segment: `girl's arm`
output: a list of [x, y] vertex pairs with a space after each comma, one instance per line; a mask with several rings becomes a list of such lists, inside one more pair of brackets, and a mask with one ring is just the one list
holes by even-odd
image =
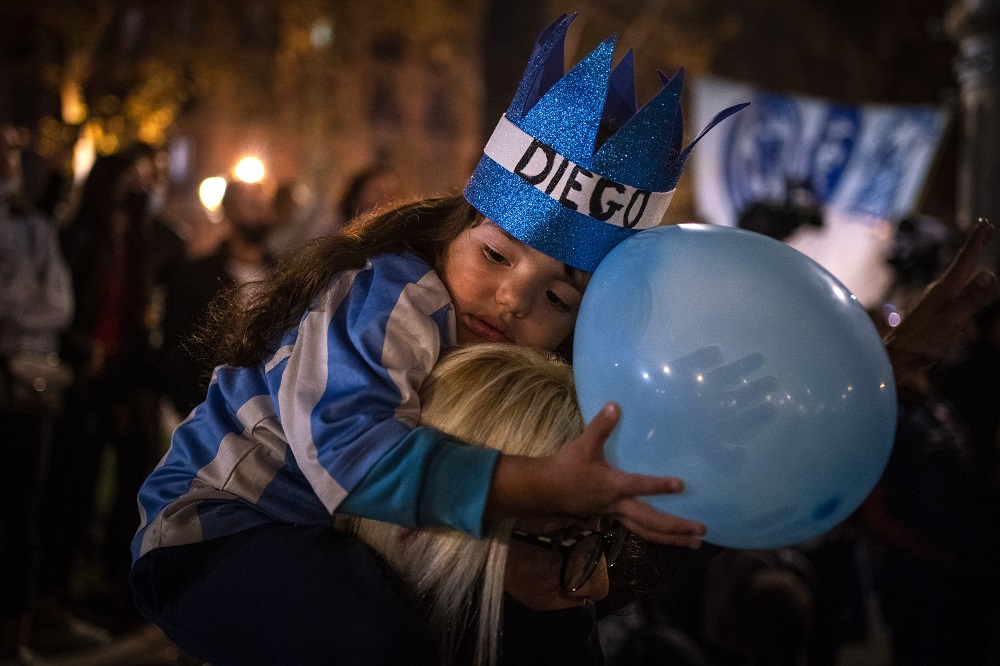
[[606, 461], [603, 445], [620, 418], [620, 409], [615, 403], [610, 403], [591, 421], [582, 434], [551, 456], [536, 458], [520, 456], [502, 455], [496, 465], [484, 515], [487, 520], [526, 515], [569, 515], [582, 518], [598, 515], [607, 515], [615, 518], [638, 536], [657, 543], [697, 548], [706, 529], [702, 524], [661, 512], [639, 498], [644, 495], [673, 494], [683, 491], [683, 483], [675, 477], [656, 477], [627, 473], [614, 468]]
[[[369, 304], [375, 316], [386, 309], [384, 294], [413, 289], [411, 270], [420, 273], [420, 263], [403, 270], [416, 259], [382, 257], [373, 261], [372, 275], [359, 277], [351, 288], [350, 308], [333, 305], [310, 312], [298, 329], [299, 340], [285, 371], [296, 378], [288, 394], [278, 390], [283, 426], [299, 465], [327, 509], [409, 526], [448, 525], [479, 537], [489, 519], [527, 515], [614, 516], [639, 535], [657, 542], [693, 546], [705, 529], [700, 524], [663, 514], [637, 498], [642, 495], [680, 492], [680, 481], [628, 474], [612, 468], [604, 458], [603, 446], [619, 417], [614, 405], [597, 417], [583, 433], [552, 456], [541, 458], [510, 456], [456, 442], [433, 428], [413, 428], [396, 419], [406, 413], [414, 423], [419, 413], [418, 389], [437, 359], [441, 333], [433, 315], [451, 301], [443, 284], [431, 276], [412, 297], [387, 299], [393, 313], [389, 323], [373, 324], [379, 317], [365, 315]], [[333, 316], [336, 310], [350, 314], [342, 321]], [[327, 365], [316, 364], [314, 359], [326, 356]], [[307, 381], [307, 374], [322, 375]]]

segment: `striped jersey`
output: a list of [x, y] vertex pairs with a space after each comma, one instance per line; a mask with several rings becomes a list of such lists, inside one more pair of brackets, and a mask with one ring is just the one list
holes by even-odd
[[334, 510], [416, 527], [442, 523], [478, 536], [482, 533], [482, 515], [498, 451], [467, 446], [430, 427], [419, 426], [419, 389], [445, 346], [455, 343], [455, 317], [449, 294], [439, 277], [426, 262], [411, 254], [376, 256], [362, 268], [337, 275], [295, 326], [284, 334], [276, 352], [255, 367], [216, 367], [206, 398], [173, 433], [170, 448], [140, 489], [138, 500], [141, 523], [132, 545], [133, 560], [158, 547], [187, 544], [224, 536], [270, 521], [309, 525], [332, 525]]

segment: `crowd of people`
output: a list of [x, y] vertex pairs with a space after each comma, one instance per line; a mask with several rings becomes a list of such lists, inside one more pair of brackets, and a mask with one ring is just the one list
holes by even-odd
[[[142, 143], [97, 159], [80, 187], [72, 190], [56, 170], [51, 174], [70, 215], [58, 220], [47, 189], [39, 200], [29, 200], [21, 163], [31, 145], [11, 123], [0, 126], [0, 359], [0, 405], [8, 431], [3, 446], [0, 560], [3, 564], [3, 659], [27, 647], [41, 654], [62, 654], [98, 647], [144, 622], [131, 600], [129, 546], [138, 524], [135, 500], [139, 487], [165, 451], [170, 429], [203, 399], [211, 370], [186, 344], [211, 300], [228, 287], [261, 278], [281, 249], [324, 230], [320, 224], [302, 225], [303, 206], [290, 197], [291, 184], [275, 188], [233, 180], [227, 184], [220, 221], [199, 229], [197, 220], [182, 220], [163, 208], [164, 171], [158, 151]], [[361, 212], [392, 194], [387, 187], [349, 204]], [[373, 174], [386, 178], [392, 173], [383, 168], [359, 174], [352, 196], [355, 200]], [[331, 211], [325, 220], [340, 220], [339, 211]], [[279, 235], [296, 222], [295, 234]]]
[[[546, 190], [522, 172], [537, 136], [518, 164], [501, 151], [486, 155], [465, 194], [394, 203], [397, 183], [387, 169], [370, 169], [348, 187], [340, 210], [330, 213], [347, 227], [322, 229], [299, 214], [294, 186], [229, 183], [221, 203], [223, 224], [206, 236], [186, 237], [159, 201], [166, 181], [157, 151], [140, 143], [96, 161], [79, 192], [72, 192], [72, 214], [60, 222], [25, 198], [20, 160], [24, 147], [14, 127], [0, 127], [0, 413], [6, 426], [0, 467], [1, 664], [41, 663], [38, 656], [89, 650], [153, 621], [197, 664], [319, 663], [834, 664], [844, 642], [865, 636], [872, 623], [868, 601], [877, 594], [897, 664], [999, 663], [1000, 505], [996, 407], [1000, 338], [995, 276], [975, 270], [992, 228], [983, 221], [899, 327], [884, 330], [895, 370], [901, 409], [893, 455], [878, 487], [850, 520], [812, 541], [776, 550], [741, 551], [702, 544], [703, 525], [657, 512], [639, 498], [683, 490], [682, 479], [643, 477], [610, 468], [602, 446], [620, 416], [614, 404], [585, 425], [575, 400], [568, 342], [589, 272], [623, 235], [600, 226], [617, 213], [600, 192], [648, 198], [673, 187], [682, 167], [667, 163], [674, 180], [645, 190], [611, 181], [616, 162], [609, 158], [587, 223], [604, 244], [602, 250], [539, 229], [587, 217], [570, 196], [596, 175], [575, 165], [562, 195]], [[565, 139], [558, 113], [528, 119], [531, 106], [576, 107], [588, 95], [576, 88], [562, 94], [550, 55], [561, 55], [569, 17], [543, 32], [497, 143], [534, 131], [551, 143], [549, 159], [580, 164], [579, 147], [638, 111], [598, 108], [591, 137]]]

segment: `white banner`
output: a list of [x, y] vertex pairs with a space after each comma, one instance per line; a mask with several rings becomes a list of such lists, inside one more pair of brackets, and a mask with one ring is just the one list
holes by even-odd
[[705, 220], [718, 224], [735, 225], [740, 212], [756, 201], [783, 203], [787, 181], [791, 179], [808, 181], [823, 204], [874, 218], [895, 220], [912, 214], [949, 118], [945, 110], [932, 106], [852, 105], [814, 98], [765, 93], [750, 86], [714, 78], [698, 78], [694, 88], [694, 127], [709, 122], [714, 111], [742, 101], [752, 104], [708, 134], [693, 153], [698, 210]]
[[892, 236], [885, 221], [894, 222], [915, 213], [915, 209], [948, 122], [948, 111], [934, 106], [854, 105], [809, 97], [766, 93], [744, 84], [708, 77], [694, 80], [694, 127], [708, 123], [716, 110], [748, 100], [752, 104], [706, 135], [692, 154], [697, 213], [702, 221], [735, 227], [742, 212], [757, 202], [784, 203], [789, 182], [807, 182], [823, 207], [824, 228], [803, 228], [787, 241], [825, 266], [868, 305], [878, 299], [891, 276], [883, 257]]

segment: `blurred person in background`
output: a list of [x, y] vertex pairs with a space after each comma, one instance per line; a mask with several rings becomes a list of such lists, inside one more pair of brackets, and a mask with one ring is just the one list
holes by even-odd
[[183, 199], [183, 194], [173, 192], [170, 176], [169, 165], [170, 156], [166, 149], [158, 149], [153, 159], [154, 170], [147, 200], [150, 234], [149, 270], [155, 286], [160, 285], [165, 279], [165, 272], [185, 256], [187, 249], [185, 238], [186, 228], [191, 222], [184, 218], [184, 214], [177, 205], [178, 200]]
[[340, 199], [337, 208], [337, 218], [334, 223], [333, 231], [338, 231], [357, 217], [370, 211], [381, 205], [389, 203], [397, 199], [402, 194], [398, 176], [388, 167], [379, 165], [362, 170], [352, 177]]
[[271, 207], [273, 218], [273, 225], [266, 240], [266, 247], [270, 255], [277, 256], [287, 249], [322, 233], [321, 220], [317, 219], [317, 211], [308, 188], [302, 183], [291, 180], [280, 183], [275, 190], [271, 200]]
[[[142, 143], [96, 160], [84, 184], [76, 212], [62, 236], [62, 246], [72, 274], [77, 311], [63, 342], [62, 355], [73, 367], [75, 380], [68, 390], [64, 412], [56, 422], [51, 467], [42, 502], [42, 526], [45, 545], [40, 578], [41, 602], [30, 644], [42, 653], [55, 653], [89, 646], [104, 635], [73, 617], [71, 606], [114, 631], [129, 629], [139, 621], [127, 583], [129, 565], [127, 545], [136, 527], [133, 497], [160, 455], [158, 410], [150, 344], [149, 301], [155, 267], [148, 195], [155, 177], [155, 151]], [[96, 554], [102, 579], [95, 586], [85, 609], [70, 592], [81, 553]], [[109, 508], [96, 506], [103, 458], [113, 454]]]
[[24, 199], [19, 135], [13, 126], [0, 123], [0, 417], [4, 430], [0, 452], [0, 664], [28, 663], [30, 659], [25, 645], [30, 623], [30, 593], [34, 576], [33, 555], [37, 554], [37, 502], [51, 439], [51, 422], [59, 410], [63, 389], [71, 374], [58, 363], [59, 336], [73, 317], [73, 296], [69, 270], [60, 252], [57, 231], [51, 220], [29, 207]]
[[204, 399], [212, 368], [188, 351], [186, 342], [206, 312], [210, 302], [223, 290], [261, 279], [265, 271], [274, 262], [267, 245], [268, 234], [274, 228], [275, 218], [267, 189], [263, 184], [232, 181], [227, 184], [221, 205], [224, 218], [223, 223], [228, 226], [227, 238], [214, 253], [202, 258], [183, 260], [169, 270], [165, 282], [166, 292], [162, 318], [163, 344], [160, 367], [165, 393], [181, 419]]
[[[889, 634], [895, 663], [919, 665], [953, 664], [994, 664], [1000, 662], [1000, 642], [996, 629], [1000, 620], [1000, 574], [996, 566], [1000, 545], [996, 528], [1000, 522], [1000, 507], [996, 502], [997, 470], [976, 447], [975, 433], [932, 381], [928, 367], [896, 377], [899, 409], [893, 450], [881, 479], [857, 512], [871, 548], [875, 582]], [[975, 367], [965, 366], [960, 380], [952, 367], [945, 370], [967, 395], [974, 393], [996, 411], [998, 394]], [[872, 312], [872, 318], [883, 333], [889, 330], [883, 312]], [[993, 305], [979, 312], [977, 324], [990, 320]]]
[[350, 222], [382, 205], [394, 202], [401, 197], [401, 187], [397, 175], [387, 166], [377, 165], [359, 171], [350, 178], [340, 197], [331, 204], [329, 198], [323, 196], [322, 201], [315, 200], [304, 183], [293, 181], [282, 182], [276, 188], [271, 202], [274, 224], [267, 241], [267, 250], [276, 257], [286, 250], [305, 241], [332, 233], [338, 233]]
[[982, 308], [968, 329], [961, 349], [936, 368], [931, 377], [934, 388], [948, 402], [961, 418], [967, 429], [976, 487], [993, 506], [1000, 504], [1000, 299]]

